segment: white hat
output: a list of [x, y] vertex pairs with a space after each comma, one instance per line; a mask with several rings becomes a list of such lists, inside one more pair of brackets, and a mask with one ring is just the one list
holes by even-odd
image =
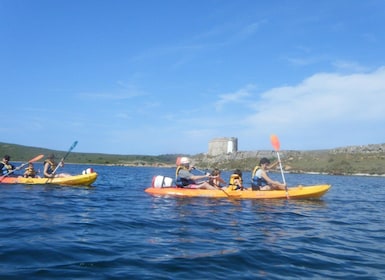
[[190, 159], [187, 157], [178, 157], [176, 163], [178, 165], [185, 165], [190, 164]]

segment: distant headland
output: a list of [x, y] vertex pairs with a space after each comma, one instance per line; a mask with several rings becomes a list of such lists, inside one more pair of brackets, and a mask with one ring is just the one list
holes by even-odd
[[[358, 146], [349, 146], [326, 150], [313, 150], [307, 151], [285, 150], [280, 151], [283, 167], [286, 172], [297, 173], [318, 173], [340, 175], [358, 175], [385, 176], [385, 143], [383, 144], [373, 144]], [[145, 166], [158, 167], [175, 167], [175, 160], [181, 154], [170, 154], [154, 156], [146, 155], [127, 155], [92, 153], [84, 153], [72, 152], [67, 159], [68, 163], [111, 165], [128, 166], [136, 166], [141, 167]], [[271, 150], [257, 150], [255, 151], [235, 151], [227, 153], [212, 155], [208, 153], [204, 153], [193, 155], [185, 155], [191, 157], [195, 166], [205, 169], [219, 168], [223, 170], [231, 170], [237, 168], [246, 171], [252, 170], [262, 157], [266, 157], [272, 160], [276, 160], [276, 152]], [[18, 161], [25, 162], [39, 154], [46, 154], [54, 153], [59, 157], [67, 152], [62, 151], [5, 143], [0, 142], [0, 147], [1, 153], [11, 155], [11, 161]]]

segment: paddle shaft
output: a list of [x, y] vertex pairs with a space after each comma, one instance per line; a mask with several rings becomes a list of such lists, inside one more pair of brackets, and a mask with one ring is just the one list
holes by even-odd
[[[226, 195], [227, 197], [231, 197], [230, 196], [225, 190], [220, 187], [217, 187], [218, 190], [222, 190]], [[207, 173], [202, 170], [198, 169], [194, 167], [193, 169], [198, 170], [196, 171], [203, 173], [201, 174], [205, 174]]]
[[[279, 152], [277, 150], [277, 155], [279, 164], [282, 177], [283, 183], [286, 184], [286, 183], [283, 171], [282, 164], [280, 158]], [[287, 186], [285, 187], [286, 189], [287, 192]]]
[[76, 146], [78, 142], [79, 141], [75, 141], [67, 152], [66, 154], [60, 161], [52, 173], [53, 176], [61, 165], [71, 152]]
[[279, 152], [277, 151], [276, 151], [278, 159], [279, 164], [282, 177], [283, 183], [285, 184], [285, 188], [286, 194], [287, 199], [289, 199], [288, 189], [286, 184], [286, 180], [285, 179], [283, 170], [282, 165], [280, 158]]
[[285, 179], [284, 174], [280, 157], [279, 152], [280, 146], [280, 142], [277, 136], [275, 135], [271, 135], [271, 141], [272, 145], [274, 148], [277, 154], [279, 164], [282, 177], [283, 181], [283, 182], [285, 185], [286, 196], [288, 200], [289, 199], [289, 195], [288, 190]]

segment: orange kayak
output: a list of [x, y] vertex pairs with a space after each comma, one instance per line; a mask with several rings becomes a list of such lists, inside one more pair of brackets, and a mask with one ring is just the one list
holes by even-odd
[[[254, 191], [250, 189], [244, 190], [242, 191], [238, 190], [234, 191], [222, 190], [190, 189], [173, 186], [171, 187], [150, 187], [144, 190], [148, 193], [154, 195], [170, 196], [189, 197], [199, 197], [222, 198], [253, 199], [287, 199], [286, 190]], [[308, 199], [319, 198], [325, 194], [331, 187], [331, 185], [325, 185], [300, 186], [294, 187], [288, 189], [289, 199]]]

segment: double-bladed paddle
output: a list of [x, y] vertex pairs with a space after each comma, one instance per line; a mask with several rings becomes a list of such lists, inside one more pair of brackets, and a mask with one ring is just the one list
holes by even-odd
[[25, 166], [26, 165], [30, 163], [31, 163], [35, 162], [43, 158], [45, 156], [42, 154], [40, 155], [39, 155], [35, 157], [27, 162], [22, 164], [16, 168], [12, 170], [6, 174], [0, 177], [0, 182], [6, 177], [18, 170], [19, 170]]
[[58, 169], [67, 157], [76, 146], [78, 142], [79, 141], [75, 141], [71, 146], [67, 153], [66, 154], [60, 161], [52, 173], [52, 175], [54, 175]]

